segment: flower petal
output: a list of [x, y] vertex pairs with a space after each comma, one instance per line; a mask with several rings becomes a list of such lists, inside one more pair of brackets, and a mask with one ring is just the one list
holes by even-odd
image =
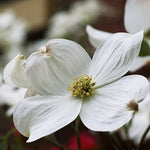
[[[135, 113], [134, 118], [133, 118], [131, 126], [129, 128], [128, 132], [130, 139], [134, 140], [134, 141], [137, 145], [140, 141], [144, 132], [148, 126], [150, 121], [149, 115], [150, 111], [149, 107], [150, 105], [150, 91], [148, 95], [144, 100], [144, 101], [140, 103], [140, 108], [139, 112]], [[150, 138], [150, 132], [149, 132], [146, 137], [146, 139]]]
[[128, 122], [132, 117], [134, 110], [129, 109], [129, 105], [133, 100], [137, 105], [137, 102], [141, 101], [146, 95], [147, 94], [149, 85], [147, 80], [145, 77], [138, 75], [134, 75], [132, 76], [127, 76], [117, 81], [98, 89], [97, 90], [97, 94], [94, 95], [89, 101], [85, 101], [83, 104], [80, 115], [82, 122], [90, 129], [96, 131], [113, 131], [119, 128]]
[[124, 17], [125, 27], [128, 32], [133, 33], [137, 32], [141, 30], [146, 30], [150, 28], [150, 1], [148, 0], [127, 0], [125, 7], [125, 15]]
[[86, 28], [86, 31], [88, 35], [89, 40], [92, 46], [96, 48], [103, 42], [111, 35], [112, 35], [112, 33], [106, 32], [99, 30], [95, 29], [91, 26], [88, 25]]
[[81, 46], [74, 42], [68, 40], [62, 39], [53, 39], [55, 40], [50, 40], [45, 48], [47, 50], [43, 51], [40, 51], [32, 54], [28, 59], [26, 65], [27, 72], [27, 76], [29, 79], [31, 85], [39, 94], [44, 95], [50, 94], [57, 95], [65, 95], [63, 94], [67, 92], [67, 87], [69, 82], [76, 76], [81, 74], [82, 73], [86, 72], [91, 62], [91, 60], [89, 56], [86, 52]]
[[16, 106], [12, 106], [6, 111], [6, 115], [9, 117], [12, 116], [12, 115], [15, 110]]
[[35, 89], [31, 88], [33, 87], [29, 87], [26, 92], [24, 96], [24, 98], [25, 98], [37, 95], [37, 92], [33, 90]]
[[[134, 118], [133, 119], [131, 127], [129, 129], [129, 135], [130, 139], [134, 140], [134, 141], [137, 145], [140, 141], [142, 137], [142, 136], [144, 133], [149, 124], [150, 120], [149, 119], [149, 113], [142, 112], [144, 113], [139, 113], [135, 114]], [[147, 138], [145, 139], [150, 138], [150, 132], [149, 132], [146, 137]]]
[[26, 61], [23, 55], [19, 54], [15, 57], [15, 58], [8, 63], [4, 70], [4, 74], [3, 77], [6, 83], [7, 83], [12, 86], [19, 87], [27, 88], [26, 87], [28, 86], [28, 82], [26, 76], [24, 65], [25, 65]]
[[10, 106], [14, 106], [18, 104], [24, 96], [26, 92], [26, 89], [24, 88], [20, 88], [16, 89], [12, 87], [7, 84], [2, 84], [0, 87], [0, 105], [2, 104], [6, 104]]
[[150, 64], [150, 56], [145, 56], [147, 57], [138, 57], [134, 64], [130, 70], [132, 72], [136, 71], [141, 68], [145, 66], [146, 65]]
[[58, 130], [62, 128], [74, 120], [78, 115], [80, 111], [81, 107], [81, 101], [65, 96], [46, 96], [38, 97], [34, 96], [36, 97], [32, 97], [24, 99], [17, 107], [14, 113], [13, 117], [15, 126], [20, 133], [29, 138], [27, 142], [31, 142], [36, 140], [53, 133]]
[[91, 63], [89, 74], [92, 75], [93, 75], [93, 79], [96, 81], [96, 85], [99, 86], [101, 86], [109, 83], [113, 81], [118, 79], [130, 70], [138, 55], [140, 50], [141, 44], [143, 37], [143, 33], [142, 31], [135, 34], [122, 33], [118, 33], [113, 35], [105, 42], [100, 46], [98, 47], [94, 56]]

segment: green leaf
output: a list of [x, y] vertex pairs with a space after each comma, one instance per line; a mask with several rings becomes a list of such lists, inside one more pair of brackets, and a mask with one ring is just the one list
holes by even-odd
[[150, 47], [147, 41], [145, 40], [143, 40], [142, 43], [140, 52], [139, 56], [144, 57], [145, 56], [149, 56], [150, 54]]

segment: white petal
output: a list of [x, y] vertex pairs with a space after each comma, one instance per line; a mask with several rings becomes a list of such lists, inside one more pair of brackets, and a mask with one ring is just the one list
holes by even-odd
[[62, 39], [53, 39], [55, 40], [50, 40], [47, 44], [45, 53], [44, 51], [33, 53], [28, 59], [26, 65], [27, 72], [27, 76], [29, 79], [31, 85], [39, 94], [44, 95], [50, 94], [57, 95], [65, 95], [63, 94], [67, 92], [67, 87], [69, 82], [76, 76], [87, 71], [88, 68], [91, 61], [90, 57], [82, 47], [76, 43], [68, 40]]
[[16, 106], [23, 98], [26, 92], [26, 89], [22, 88], [16, 89], [6, 84], [2, 84], [0, 87], [0, 105], [5, 104], [9, 105], [10, 106]]
[[25, 98], [37, 95], [37, 92], [31, 87], [30, 86], [24, 96], [24, 98]]
[[3, 81], [3, 78], [1, 72], [0, 75], [0, 86]]
[[[145, 100], [141, 102], [140, 105], [140, 112], [150, 112], [150, 106], [149, 108], [150, 104], [150, 90], [149, 92], [145, 99], [143, 99]], [[150, 87], [150, 84], [149, 85]], [[149, 119], [150, 119], [150, 118], [149, 117]]]
[[148, 82], [146, 78], [142, 76], [136, 75], [132, 75], [134, 76], [127, 76], [117, 81], [107, 85], [101, 88], [97, 89], [97, 93], [88, 101], [85, 101], [83, 104], [80, 115], [81, 119], [85, 125], [86, 126], [90, 129], [96, 131], [113, 131], [119, 128], [128, 122], [132, 117], [134, 110], [132, 111], [128, 109], [128, 105], [131, 101], [138, 102], [142, 100], [146, 95], [148, 91]]
[[136, 71], [141, 68], [148, 64], [150, 64], [150, 56], [145, 56], [147, 57], [138, 57], [137, 59], [130, 70], [132, 72]]
[[27, 80], [24, 66], [26, 61], [24, 57], [25, 56], [23, 56], [19, 54], [20, 55], [18, 55], [12, 60], [8, 63], [4, 70], [4, 74], [3, 77], [6, 83], [7, 83], [12, 86], [18, 87], [22, 87], [25, 88], [29, 85], [28, 84]]
[[26, 142], [31, 142], [36, 140], [53, 133], [58, 130], [62, 128], [74, 120], [78, 115], [80, 111], [81, 107], [81, 101], [65, 96], [45, 96], [41, 97], [37, 97], [27, 98], [22, 101], [17, 107], [14, 113], [13, 117], [15, 126], [19, 132], [25, 136], [29, 137], [28, 141]]
[[[142, 136], [144, 133], [149, 124], [150, 120], [149, 116], [150, 112], [150, 107], [149, 109], [150, 103], [150, 92], [149, 92], [146, 98], [140, 103], [139, 104], [139, 111], [135, 113], [134, 118], [133, 118], [131, 126], [129, 126], [128, 132], [129, 138], [133, 140], [136, 143], [134, 144], [139, 144], [140, 140], [141, 140]], [[146, 137], [146, 139], [150, 138], [150, 132], [149, 132]]]
[[[150, 91], [148, 95], [144, 100], [144, 101], [139, 104], [139, 112], [136, 113], [134, 117], [131, 125], [129, 129], [129, 135], [130, 139], [134, 140], [134, 141], [137, 145], [140, 141], [144, 132], [148, 126], [150, 121], [149, 115], [150, 113], [150, 107], [149, 109], [150, 103]], [[149, 132], [146, 137], [146, 138], [150, 138], [150, 132]]]
[[148, 0], [127, 0], [125, 8], [125, 18], [124, 16], [125, 27], [128, 32], [133, 33], [137, 32], [141, 30], [146, 30], [150, 28], [150, 1]]
[[93, 75], [93, 79], [96, 81], [96, 85], [99, 86], [101, 86], [109, 83], [113, 81], [118, 79], [130, 70], [138, 55], [140, 50], [141, 44], [143, 37], [143, 32], [139, 32], [135, 34], [122, 33], [118, 33], [113, 35], [105, 42], [100, 46], [97, 49], [92, 60], [91, 67], [90, 65], [90, 70], [89, 74], [92, 75]]
[[15, 110], [16, 106], [14, 106], [10, 107], [7, 111], [6, 114], [8, 117], [12, 116], [12, 115]]
[[112, 33], [106, 32], [99, 30], [95, 29], [91, 26], [88, 25], [86, 28], [86, 31], [88, 35], [89, 40], [92, 46], [96, 48], [103, 42], [111, 35], [112, 35]]
[[[134, 118], [133, 119], [131, 127], [129, 129], [129, 135], [130, 139], [131, 139], [137, 144], [139, 143], [142, 137], [142, 136], [144, 133], [149, 124], [150, 121], [149, 116], [149, 112], [145, 113], [144, 111], [143, 113], [139, 113], [135, 114]], [[146, 137], [147, 138], [145, 139], [150, 138], [150, 132], [149, 132]]]

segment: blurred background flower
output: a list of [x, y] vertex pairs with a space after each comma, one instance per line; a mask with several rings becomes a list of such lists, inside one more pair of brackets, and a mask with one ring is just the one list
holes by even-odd
[[27, 27], [25, 21], [25, 20], [17, 18], [14, 11], [4, 11], [4, 12], [0, 14], [0, 49], [1, 57], [0, 55], [1, 68], [3, 63], [3, 65], [7, 63], [12, 58], [20, 51], [22, 51], [23, 47], [23, 43], [24, 44], [26, 39]]
[[[72, 38], [76, 40], [81, 36], [83, 36], [84, 33], [85, 35], [85, 31], [84, 29], [87, 23], [88, 24], [94, 24], [100, 13], [100, 5], [98, 0], [87, 0], [85, 1], [78, 1], [73, 3], [69, 9], [70, 10], [59, 12], [52, 16], [52, 17], [50, 20], [49, 28], [48, 29], [47, 34], [47, 38]], [[76, 34], [77, 33], [79, 34]]]

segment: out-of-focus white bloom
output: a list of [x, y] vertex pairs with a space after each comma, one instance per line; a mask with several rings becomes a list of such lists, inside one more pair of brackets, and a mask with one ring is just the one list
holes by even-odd
[[14, 110], [17, 105], [21, 100], [22, 99], [23, 99], [25, 94], [27, 90], [23, 88], [14, 88], [9, 85], [6, 84], [2, 82], [2, 77], [0, 77], [0, 105], [6, 104], [10, 106], [10, 107], [7, 112], [7, 115], [12, 115], [12, 114]]
[[89, 25], [86, 26], [86, 31], [88, 35], [89, 40], [93, 47], [96, 48], [106, 40], [113, 34], [111, 33], [95, 29], [91, 26]]
[[144, 38], [147, 42], [149, 45], [150, 47], [150, 0], [127, 0], [125, 7], [124, 24], [127, 31], [127, 32], [132, 33], [139, 32], [137, 31], [144, 30], [145, 35]]
[[50, 21], [50, 27], [47, 33], [47, 37], [50, 38], [67, 37], [65, 36], [71, 35], [75, 36], [75, 33], [81, 34], [83, 32], [82, 30], [85, 25], [90, 23], [94, 23], [94, 22], [98, 16], [99, 15], [100, 5], [98, 1], [99, 0], [85, 0], [87, 1], [83, 1], [74, 3], [72, 7], [67, 11], [63, 11], [58, 13], [54, 15]]
[[[148, 43], [150, 46], [150, 38], [149, 40], [150, 35], [147, 34], [149, 34], [150, 26], [150, 0], [127, 0], [125, 7], [125, 10], [124, 21], [127, 32], [132, 33], [139, 32], [137, 31], [144, 30], [145, 32], [145, 38], [144, 38]], [[97, 30], [91, 27], [92, 26], [87, 26], [86, 29], [88, 36], [89, 40], [93, 47], [96, 47], [107, 39], [112, 33], [105, 32], [100, 30]], [[138, 58], [133, 67], [130, 71], [135, 71], [139, 69], [145, 65], [149, 62], [150, 57], [138, 57]]]
[[0, 104], [6, 104], [10, 106], [10, 107], [7, 112], [7, 115], [12, 115], [14, 111], [16, 106], [18, 105], [21, 100], [22, 99], [23, 99], [25, 94], [27, 90], [28, 89], [20, 88], [16, 89], [10, 86], [3, 83], [0, 87]]
[[72, 17], [75, 19], [73, 19], [76, 24], [82, 24], [84, 25], [88, 23], [89, 22], [95, 21], [95, 20], [99, 14], [100, 9], [100, 5], [98, 1], [96, 0], [85, 0], [87, 1], [78, 2], [74, 3], [74, 6], [73, 4], [70, 10], [71, 15], [72, 13]]
[[141, 30], [145, 30], [145, 32], [150, 29], [150, 0], [127, 0], [125, 7], [125, 14], [124, 21], [126, 30], [130, 33], [133, 33], [137, 32]]
[[[127, 32], [132, 33], [134, 33], [143, 30], [144, 30], [146, 34], [146, 32], [149, 31], [150, 27], [150, 0], [127, 0], [125, 7], [124, 22]], [[95, 47], [97, 47], [99, 44], [107, 39], [111, 33], [106, 32], [99, 30], [97, 30], [89, 26], [87, 26], [86, 30], [88, 34], [90, 40], [94, 41], [98, 44], [93, 44], [93, 42], [90, 43]]]
[[23, 43], [24, 42], [26, 37], [27, 27], [25, 21], [17, 18], [15, 15], [16, 14], [12, 11], [6, 11], [0, 14], [0, 51], [4, 54], [0, 56], [1, 62], [1, 63], [5, 63], [14, 57], [20, 51], [21, 51]]
[[[102, 46], [98, 47], [92, 60], [83, 48], [76, 43], [68, 40], [58, 39], [50, 40], [47, 45], [40, 49], [40, 51], [33, 53], [27, 60], [25, 66], [25, 71], [28, 83], [40, 96], [25, 98], [17, 107], [13, 116], [15, 126], [24, 136], [29, 137], [27, 142], [31, 142], [54, 132], [65, 126], [74, 120], [79, 115], [83, 123], [90, 129], [96, 131], [112, 131], [118, 129], [130, 120], [133, 114], [138, 108], [138, 102], [144, 99], [148, 91], [148, 83], [147, 79], [139, 75], [128, 76], [121, 78], [131, 67], [139, 53], [144, 33], [140, 32], [136, 34], [119, 33], [111, 36]], [[14, 81], [18, 75], [16, 71], [16, 76], [11, 76], [5, 78], [6, 82], [12, 80], [13, 83], [21, 82], [19, 77], [18, 82]], [[9, 74], [14, 71], [13, 70], [7, 70]], [[16, 70], [13, 66], [14, 70]]]
[[[132, 121], [132, 123], [130, 127], [129, 128], [128, 132], [130, 139], [135, 140], [133, 141], [137, 144], [139, 144], [140, 140], [141, 140], [142, 136], [144, 133], [147, 127], [149, 126], [150, 122], [150, 90], [148, 95], [143, 102], [139, 104], [139, 110], [135, 115]], [[150, 132], [149, 132], [146, 137], [146, 139], [149, 139], [150, 137]]]
[[0, 47], [5, 48], [9, 48], [15, 44], [16, 45], [21, 45], [24, 40], [25, 40], [26, 36], [26, 25], [24, 21], [16, 18], [16, 17], [13, 11], [7, 11], [1, 14], [0, 15]]
[[145, 56], [147, 57], [138, 57], [136, 61], [135, 62], [135, 63], [130, 70], [132, 72], [136, 71], [141, 68], [147, 65], [150, 65], [150, 56]]

